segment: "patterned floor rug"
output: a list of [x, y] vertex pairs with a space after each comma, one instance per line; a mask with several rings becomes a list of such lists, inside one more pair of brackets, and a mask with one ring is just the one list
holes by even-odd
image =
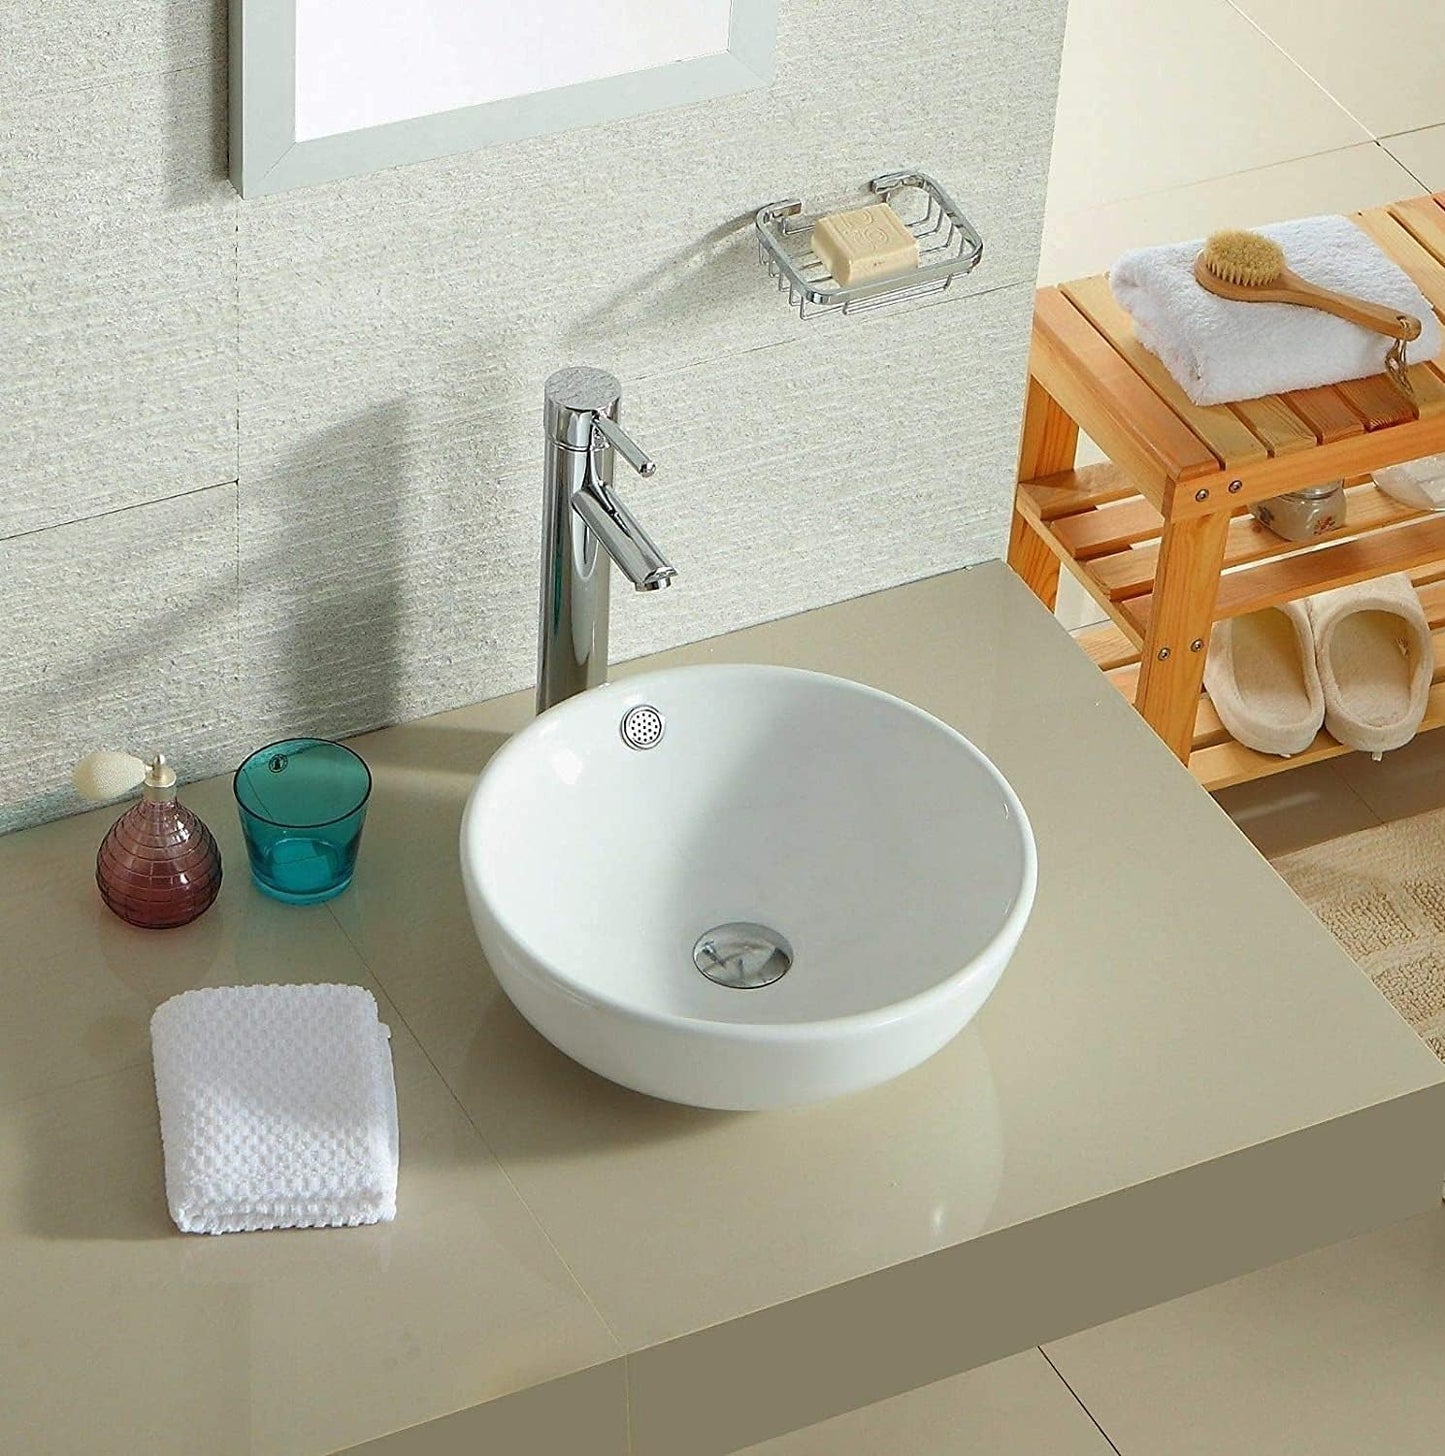
[[1445, 1061], [1445, 810], [1438, 810], [1370, 829], [1276, 858], [1271, 863], [1440, 1058]]

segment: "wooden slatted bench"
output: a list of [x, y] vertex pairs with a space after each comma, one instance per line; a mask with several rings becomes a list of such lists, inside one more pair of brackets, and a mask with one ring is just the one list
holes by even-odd
[[[1142, 347], [1102, 276], [1038, 291], [1009, 562], [1048, 607], [1055, 604], [1060, 566], [1065, 564], [1109, 616], [1111, 625], [1078, 636], [1081, 645], [1206, 788], [1220, 788], [1348, 751], [1323, 732], [1306, 752], [1287, 759], [1257, 753], [1230, 739], [1202, 691], [1202, 674], [1213, 622], [1395, 571], [1411, 572], [1436, 636], [1436, 681], [1424, 727], [1445, 725], [1445, 514], [1413, 511], [1375, 489], [1369, 471], [1445, 451], [1445, 359], [1412, 365], [1413, 405], [1383, 376], [1214, 407], [1194, 406], [1157, 358]], [[1402, 265], [1445, 320], [1445, 197], [1444, 193], [1354, 214], [1356, 222]], [[1307, 545], [1284, 541], [1248, 516], [1248, 503], [1340, 478], [1350, 482], [1345, 526]], [[1105, 452], [1107, 463], [1076, 469], [1076, 446], [1081, 429]]]

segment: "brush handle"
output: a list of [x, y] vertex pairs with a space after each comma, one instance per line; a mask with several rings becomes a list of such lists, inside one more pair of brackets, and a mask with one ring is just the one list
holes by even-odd
[[1271, 302], [1310, 307], [1339, 317], [1377, 333], [1409, 342], [1419, 338], [1422, 322], [1413, 315], [1320, 287], [1305, 280], [1286, 267], [1270, 285], [1242, 285], [1223, 280], [1209, 270], [1202, 257], [1195, 260], [1194, 273], [1201, 286], [1220, 297], [1240, 302]]

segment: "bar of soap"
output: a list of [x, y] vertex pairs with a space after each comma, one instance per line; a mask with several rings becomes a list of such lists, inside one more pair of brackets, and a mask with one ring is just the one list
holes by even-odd
[[835, 281], [844, 286], [865, 282], [916, 269], [919, 263], [918, 242], [890, 205], [879, 203], [854, 210], [828, 215], [817, 220], [812, 231], [812, 248]]

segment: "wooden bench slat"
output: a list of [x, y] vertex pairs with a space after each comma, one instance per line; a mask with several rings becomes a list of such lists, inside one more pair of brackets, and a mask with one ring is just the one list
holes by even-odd
[[1148, 500], [1137, 497], [1102, 506], [1095, 510], [1061, 519], [1052, 525], [1055, 534], [1076, 561], [1118, 551], [1135, 542], [1157, 537], [1163, 529], [1163, 516]]
[[[1434, 658], [1433, 682], [1445, 681], [1445, 584], [1437, 583], [1419, 590], [1421, 604], [1431, 629]], [[1196, 718], [1194, 745], [1196, 749], [1224, 741], [1229, 735], [1207, 694], [1201, 694], [1200, 706]], [[1109, 681], [1131, 703], [1136, 693], [1139, 673], [1139, 661], [1126, 658], [1103, 670]], [[1127, 644], [1127, 640], [1114, 629], [1109, 629], [1120, 643]], [[1094, 651], [1104, 647], [1101, 641]]]
[[1369, 433], [1418, 418], [1415, 405], [1409, 400], [1383, 374], [1345, 382], [1337, 386], [1339, 392], [1362, 419]]
[[[1394, 528], [1381, 530], [1302, 553], [1276, 558], [1221, 577], [1215, 611], [1216, 619], [1228, 618], [1335, 587], [1341, 587], [1397, 571], [1404, 571], [1445, 557], [1445, 515], [1429, 513]], [[1152, 611], [1152, 593], [1121, 603], [1124, 618], [1144, 636]]]
[[[1285, 540], [1247, 514], [1231, 521], [1225, 548], [1224, 566], [1230, 568], [1294, 553], [1329, 540], [1337, 541], [1419, 517], [1423, 513], [1391, 498], [1371, 484], [1346, 490], [1346, 524], [1338, 531], [1308, 544]], [[1114, 601], [1150, 591], [1158, 562], [1159, 546], [1156, 541], [1089, 562], [1088, 570]]]
[[1132, 368], [1228, 469], [1268, 458], [1270, 452], [1241, 419], [1225, 406], [1201, 407], [1191, 401], [1157, 355], [1145, 348], [1137, 339], [1130, 316], [1112, 295], [1107, 278], [1101, 275], [1060, 285], [1064, 294], [1107, 339]]
[[1410, 367], [1409, 374], [1416, 393], [1416, 407], [1419, 418], [1427, 418], [1445, 412], [1445, 381], [1439, 373], [1438, 366], [1422, 363]]
[[[1189, 767], [1196, 780], [1208, 790], [1215, 791], [1240, 783], [1341, 755], [1351, 751], [1322, 730], [1311, 745], [1301, 753], [1287, 758], [1258, 753], [1232, 739], [1196, 750], [1191, 755]], [[1437, 682], [1430, 690], [1425, 716], [1419, 731], [1424, 732], [1445, 726], [1445, 683]]]
[[[1201, 694], [1195, 716], [1191, 749], [1196, 750], [1229, 740], [1232, 736], [1224, 726], [1207, 694]], [[1132, 704], [1135, 700], [1140, 669], [1138, 662], [1116, 668], [1106, 673], [1107, 680]]]
[[1079, 512], [1085, 512], [1097, 506], [1129, 497], [1137, 497], [1138, 493], [1119, 467], [1110, 461], [1063, 472], [1019, 484], [1019, 492], [1040, 520], [1047, 522]]
[[1416, 578], [1416, 589], [1424, 612], [1433, 630], [1445, 626], [1445, 582], [1437, 578], [1427, 581], [1420, 581], [1417, 577], [1424, 576], [1424, 572], [1412, 573]]
[[1308, 390], [1293, 391], [1281, 396], [1288, 404], [1313, 430], [1319, 442], [1325, 444], [1364, 434], [1364, 422], [1332, 385]]
[[1445, 317], [1445, 265], [1426, 248], [1388, 208], [1376, 208], [1353, 214], [1354, 221], [1398, 263], [1430, 302], [1438, 315]]
[[1073, 633], [1075, 641], [1097, 666], [1106, 673], [1130, 663], [1138, 664], [1139, 648], [1120, 629], [1111, 623]]
[[1315, 431], [1291, 409], [1285, 398], [1272, 395], [1235, 403], [1230, 407], [1266, 446], [1271, 456], [1279, 456], [1313, 448], [1318, 442]]
[[1436, 197], [1427, 196], [1405, 200], [1391, 205], [1387, 211], [1438, 261], [1445, 264], [1445, 209]]

